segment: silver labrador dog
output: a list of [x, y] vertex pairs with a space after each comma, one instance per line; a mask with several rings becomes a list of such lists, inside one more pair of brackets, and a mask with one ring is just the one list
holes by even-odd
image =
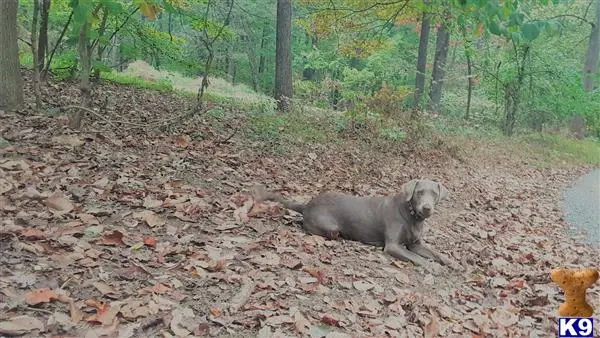
[[423, 244], [421, 239], [424, 221], [432, 215], [437, 204], [448, 197], [448, 190], [440, 183], [434, 181], [414, 179], [403, 185], [401, 192], [395, 195], [389, 196], [357, 197], [336, 192], [328, 192], [320, 194], [306, 204], [286, 200], [280, 195], [266, 191], [263, 186], [256, 186], [255, 193], [257, 201], [269, 200], [278, 202], [287, 208], [303, 214], [303, 228], [310, 233], [332, 239], [339, 237], [360, 242], [371, 245], [383, 246], [385, 252], [397, 259], [409, 261], [422, 266], [433, 272], [438, 272], [437, 266], [428, 262], [428, 258], [455, 269], [461, 268], [458, 264], [431, 248]]

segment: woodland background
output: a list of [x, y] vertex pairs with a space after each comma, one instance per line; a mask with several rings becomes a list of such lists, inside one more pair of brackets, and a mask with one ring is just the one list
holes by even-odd
[[[281, 97], [292, 99], [296, 107], [310, 106], [343, 112], [344, 118], [337, 123], [336, 129], [377, 128], [380, 134], [401, 139], [421, 113], [433, 113], [424, 119], [440, 130], [467, 133], [511, 135], [538, 132], [573, 134], [579, 138], [600, 136], [600, 95], [598, 91], [599, 3], [593, 0], [559, 1], [413, 1], [407, 0], [378, 2], [347, 0], [326, 2], [305, 0], [287, 1], [132, 0], [72, 0], [19, 0], [18, 12], [19, 55], [22, 65], [33, 66], [32, 52], [36, 53], [41, 78], [78, 79], [86, 86], [88, 76], [126, 83], [141, 79], [154, 81], [154, 87], [165, 90], [191, 86], [191, 91], [212, 90], [221, 97], [247, 94], [270, 106], [269, 97], [274, 96], [283, 110]], [[136, 60], [144, 61], [150, 68], [140, 63], [127, 67]], [[198, 84], [193, 78], [207, 76]], [[279, 28], [280, 44], [276, 43]], [[241, 101], [253, 99], [242, 96]]]

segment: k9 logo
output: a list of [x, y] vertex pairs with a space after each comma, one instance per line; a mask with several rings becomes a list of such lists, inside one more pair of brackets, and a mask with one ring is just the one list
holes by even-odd
[[558, 338], [572, 338], [589, 337], [593, 337], [593, 317], [585, 318], [568, 318], [559, 318], [558, 326], [559, 330]]

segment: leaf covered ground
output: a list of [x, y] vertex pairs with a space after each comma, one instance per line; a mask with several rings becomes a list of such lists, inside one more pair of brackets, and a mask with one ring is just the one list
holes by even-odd
[[[378, 150], [354, 140], [335, 145], [312, 144], [275, 155], [267, 151], [269, 142], [251, 142], [240, 132], [223, 142], [230, 130], [217, 130], [201, 115], [163, 130], [148, 127], [159, 121], [169, 121], [193, 102], [182, 97], [98, 83], [93, 91], [98, 115], [88, 114], [81, 132], [67, 129], [61, 107], [77, 104], [79, 92], [71, 83], [51, 83], [44, 89], [45, 113], [34, 114], [31, 106], [16, 113], [1, 113], [0, 191], [0, 336], [55, 337], [183, 337], [187, 336], [308, 337], [544, 337], [556, 335], [556, 311], [564, 296], [548, 276], [553, 267], [597, 267], [600, 250], [584, 243], [580, 235], [571, 236], [560, 207], [561, 191], [590, 167], [538, 168], [526, 165], [518, 156], [490, 151], [484, 145], [457, 159], [440, 150], [405, 146]], [[421, 268], [389, 258], [378, 248], [347, 241], [331, 241], [302, 232], [300, 216], [269, 203], [255, 203], [250, 190], [257, 183], [293, 198], [306, 199], [328, 188], [359, 195], [390, 194], [413, 177], [441, 180], [451, 191], [451, 199], [443, 203], [427, 224], [425, 241], [461, 263], [466, 271], [432, 275]], [[588, 299], [595, 309], [600, 308], [600, 286], [588, 290]], [[244, 113], [222, 106], [228, 113], [239, 114], [238, 127], [243, 129]]]

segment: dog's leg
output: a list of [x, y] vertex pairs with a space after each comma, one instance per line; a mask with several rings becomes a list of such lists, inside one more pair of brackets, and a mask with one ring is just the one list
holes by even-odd
[[426, 259], [396, 243], [386, 243], [384, 248], [384, 252], [390, 255], [395, 258], [405, 261], [410, 261], [417, 265], [423, 266], [424, 267], [431, 272], [436, 273], [438, 272], [437, 267], [430, 263]]
[[417, 243], [409, 247], [409, 250], [421, 256], [438, 261], [442, 264], [456, 269], [458, 264], [453, 261], [447, 257], [433, 249], [421, 243]]
[[307, 231], [312, 234], [317, 235], [324, 237], [328, 239], [338, 239], [340, 234], [340, 226], [337, 225], [335, 218], [327, 214], [320, 214], [316, 215], [312, 214], [308, 214], [304, 216], [303, 228]]

